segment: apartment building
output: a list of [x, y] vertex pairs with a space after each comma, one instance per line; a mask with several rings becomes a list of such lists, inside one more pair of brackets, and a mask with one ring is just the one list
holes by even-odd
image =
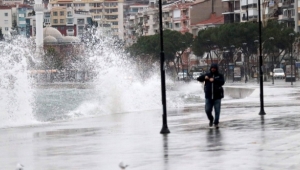
[[54, 28], [55, 28], [64, 36], [72, 36], [76, 35], [76, 28], [74, 24], [74, 20], [73, 17], [67, 17], [67, 7], [61, 6], [63, 7], [58, 6], [51, 9], [50, 16], [50, 25]]
[[[196, 34], [203, 25], [201, 22], [205, 21], [213, 17], [215, 20], [216, 16], [218, 20], [222, 20], [222, 13], [228, 10], [228, 5], [221, 0], [217, 0], [213, 3], [210, 1], [196, 1], [198, 2], [190, 1], [177, 1], [169, 4], [163, 5], [162, 9], [163, 11], [163, 16], [162, 20], [164, 29], [169, 29], [178, 31], [183, 33], [186, 32], [194, 33]], [[151, 7], [151, 3], [149, 8], [143, 12], [142, 16], [138, 15], [140, 23], [142, 23], [142, 30], [143, 30], [141, 35], [153, 35], [159, 31], [159, 24], [158, 7]]]
[[[282, 1], [278, 3], [278, 7], [280, 8], [281, 12], [280, 12], [278, 17], [278, 21], [282, 23], [286, 23], [288, 27], [295, 27], [296, 23], [298, 27], [297, 30], [298, 33], [299, 29], [299, 23], [298, 16], [299, 14], [298, 9], [299, 11], [298, 4], [296, 8], [295, 7], [297, 3], [296, 4], [296, 0], [282, 0]], [[297, 13], [295, 12], [296, 10], [297, 12]]]
[[84, 32], [84, 28], [88, 27], [86, 26], [92, 24], [92, 17], [88, 11], [83, 11], [79, 10], [77, 11], [72, 7], [55, 7], [51, 9], [50, 14], [50, 25], [58, 30], [62, 35], [67, 36], [76, 36], [80, 37], [82, 36]]
[[137, 15], [140, 14], [141, 14], [146, 10], [147, 10], [149, 5], [147, 4], [133, 4], [128, 6], [128, 11], [126, 11], [124, 19], [124, 39], [127, 40], [127, 45], [129, 45], [136, 42], [137, 38], [140, 34], [142, 29], [142, 25], [140, 20], [139, 22]]
[[3, 33], [4, 37], [8, 37], [11, 30], [13, 18], [12, 11], [12, 7], [8, 6], [0, 6], [0, 26], [2, 30], [2, 35]]
[[43, 17], [44, 17], [43, 21], [44, 19], [44, 25], [47, 26], [47, 25], [51, 25], [51, 11], [49, 10], [45, 10], [44, 13]]
[[[72, 14], [73, 16], [75, 26], [76, 26], [77, 33], [76, 36], [78, 37], [82, 37], [84, 33], [85, 28], [87, 28], [87, 26], [91, 26], [92, 24], [92, 17], [89, 11], [77, 11], [71, 10], [73, 11], [69, 11], [68, 10], [67, 17], [71, 17], [70, 15]], [[70, 12], [73, 12], [73, 15], [72, 13]]]
[[17, 5], [16, 13], [17, 11], [16, 19], [17, 27], [19, 34], [24, 36], [29, 37], [28, 33], [29, 25], [27, 25], [26, 21], [26, 17], [33, 15], [32, 13], [33, 11], [33, 7], [32, 7], [28, 5], [20, 4], [21, 5]]
[[110, 29], [114, 36], [116, 36], [122, 39], [123, 39], [123, 30], [124, 32], [123, 23], [123, 0], [101, 0], [97, 1], [91, 0], [50, 0], [49, 4], [48, 5], [49, 9], [53, 8], [54, 7], [74, 7], [75, 10], [80, 11], [88, 11], [90, 12], [92, 16], [92, 20], [98, 23], [98, 27], [101, 28], [106, 28]]

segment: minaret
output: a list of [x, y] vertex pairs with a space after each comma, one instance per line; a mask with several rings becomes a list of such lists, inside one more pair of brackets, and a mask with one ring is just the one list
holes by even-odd
[[42, 48], [43, 46], [43, 21], [44, 7], [42, 3], [42, 0], [35, 0], [34, 11], [35, 9], [36, 23], [36, 49], [38, 50]]

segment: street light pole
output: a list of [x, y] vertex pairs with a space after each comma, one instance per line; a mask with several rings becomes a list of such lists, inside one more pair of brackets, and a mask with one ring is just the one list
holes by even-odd
[[[243, 54], [245, 54], [244, 63], [244, 71], [245, 79], [245, 83], [247, 83], [248, 79], [247, 74], [248, 76], [247, 64], [246, 60], [248, 57], [248, 48], [247, 51], [246, 50], [246, 47], [247, 43], [243, 43], [244, 48], [246, 52]], [[249, 63], [249, 58], [248, 61]]]
[[289, 35], [291, 38], [290, 55], [290, 63], [291, 75], [290, 73], [291, 77], [290, 80], [291, 78], [291, 85], [293, 85], [293, 77], [292, 79], [293, 73], [293, 67], [291, 66], [293, 66], [292, 62], [293, 64], [292, 60], [293, 62], [292, 57], [292, 49], [293, 51], [292, 46], [292, 42], [293, 44], [292, 39], [294, 35], [295, 34], [291, 33]]
[[262, 51], [262, 30], [261, 13], [261, 2], [262, 1], [258, 0], [258, 9], [259, 25], [259, 62], [260, 78], [260, 110], [259, 115], [264, 115], [266, 114], [264, 110], [264, 102], [263, 85], [263, 73], [262, 66], [263, 68]]
[[163, 35], [162, 18], [162, 0], [159, 0], [159, 11], [160, 23], [159, 21], [160, 29], [160, 45], [161, 49], [160, 56], [160, 61], [161, 79], [161, 87], [162, 97], [163, 113], [162, 118], [163, 116], [163, 124], [162, 128], [160, 132], [162, 134], [166, 134], [170, 133], [169, 128], [168, 130], [167, 119], [167, 115], [166, 98], [166, 93], [165, 76], [165, 70], [164, 66], [165, 60], [163, 44]]
[[275, 38], [271, 37], [269, 39], [272, 43], [272, 53], [273, 51], [272, 60], [272, 67], [271, 68], [273, 69], [272, 72], [272, 84], [274, 85], [274, 52], [273, 43], [274, 39]]
[[[255, 70], [257, 74], [256, 79], [257, 77], [257, 83], [259, 83], [259, 77], [257, 76], [259, 76], [257, 72], [257, 70], [259, 67], [259, 56], [257, 55], [256, 65], [258, 65], [256, 67], [258, 68]], [[257, 44], [259, 43], [259, 40], [255, 40], [254, 43]], [[257, 51], [257, 47], [255, 46], [256, 47], [256, 51]]]

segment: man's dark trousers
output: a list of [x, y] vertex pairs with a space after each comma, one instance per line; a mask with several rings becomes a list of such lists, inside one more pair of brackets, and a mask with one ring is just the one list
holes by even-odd
[[[221, 108], [221, 99], [205, 99], [205, 109], [208, 119], [212, 122], [214, 119], [214, 124], [217, 125], [219, 124], [219, 120]], [[214, 107], [215, 115], [215, 120], [214, 117], [212, 115], [212, 110]]]

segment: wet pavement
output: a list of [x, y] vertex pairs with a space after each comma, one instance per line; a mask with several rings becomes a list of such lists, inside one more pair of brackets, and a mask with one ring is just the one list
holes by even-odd
[[[273, 87], [267, 81], [266, 95], [265, 116], [259, 116], [260, 107], [258, 95], [253, 95], [243, 99], [224, 99], [221, 115], [220, 129], [208, 129], [208, 122], [204, 111], [203, 104], [184, 108], [168, 109], [168, 124], [171, 134], [163, 135], [159, 133], [162, 126], [162, 112], [158, 110], [113, 114], [106, 115], [69, 121], [63, 121], [33, 126], [0, 129], [0, 169], [10, 170], [15, 168], [18, 163], [24, 164], [25, 170], [64, 170], [68, 169], [85, 170], [116, 170], [120, 169], [118, 165], [122, 162], [129, 165], [126, 169], [131, 170], [170, 170], [193, 169], [224, 170], [265, 170], [300, 169], [300, 128], [300, 104], [297, 100], [300, 89], [298, 82], [291, 88], [287, 88], [287, 84], [283, 83]], [[258, 85], [250, 82], [247, 87], [256, 89], [255, 93], [258, 89]], [[238, 83], [233, 83], [229, 86], [245, 86]]]

